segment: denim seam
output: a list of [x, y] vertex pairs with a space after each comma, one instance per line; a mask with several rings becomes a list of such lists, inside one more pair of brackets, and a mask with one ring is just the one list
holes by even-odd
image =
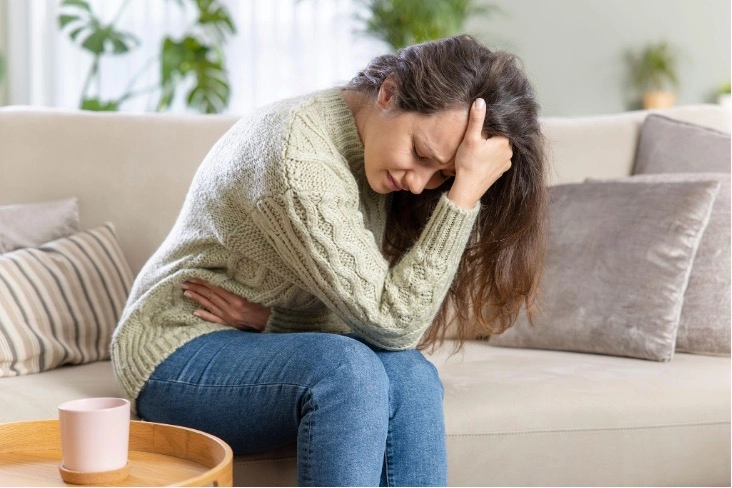
[[384, 466], [385, 476], [385, 485], [388, 487], [393, 486], [392, 481], [391, 465], [393, 448], [392, 435], [393, 420], [396, 413], [391, 410], [394, 408], [394, 395], [392, 391], [393, 387], [391, 381], [387, 391], [388, 399], [389, 416], [387, 428], [387, 433], [385, 449], [385, 462]]
[[289, 456], [291, 457], [280, 458], [276, 458], [260, 460], [246, 461], [248, 460], [235, 460], [232, 462], [236, 465], [242, 465], [265, 464], [270, 464], [285, 461], [289, 462], [293, 461], [297, 461], [297, 456]]
[[160, 379], [150, 378], [146, 383], [151, 383], [153, 382], [161, 384], [177, 384], [203, 388], [229, 388], [252, 387], [277, 387], [286, 386], [304, 389], [308, 389], [311, 387], [296, 384], [286, 383], [251, 383], [233, 384], [229, 385], [225, 384], [201, 384], [193, 382], [174, 380]]
[[390, 444], [388, 436], [385, 449], [384, 460], [385, 484], [386, 487], [392, 486], [391, 482], [390, 467]]
[[311, 427], [312, 419], [312, 413], [317, 410], [317, 406], [314, 401], [314, 397], [309, 387], [308, 390], [308, 400], [305, 405], [309, 405], [311, 406], [309, 414], [308, 413], [306, 421], [307, 433], [307, 440], [305, 448], [307, 452], [305, 459], [307, 463], [303, 462], [303, 477], [304, 485], [308, 486], [312, 485], [312, 464], [311, 466], [312, 453], [311, 449], [312, 443], [312, 431]]

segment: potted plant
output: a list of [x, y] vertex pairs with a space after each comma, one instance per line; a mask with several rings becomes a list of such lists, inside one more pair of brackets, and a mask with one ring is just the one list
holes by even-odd
[[495, 11], [499, 11], [498, 7], [483, 4], [479, 5], [473, 0], [360, 0], [369, 15], [358, 19], [365, 24], [365, 33], [385, 42], [395, 51], [409, 45], [421, 42], [443, 38], [462, 33], [464, 29], [464, 23], [468, 16], [476, 14], [483, 14]]
[[[139, 78], [153, 65], [147, 64], [131, 78], [125, 92], [112, 99], [102, 100], [98, 91], [101, 83], [100, 62], [102, 57], [123, 55], [139, 46], [140, 40], [132, 33], [119, 29], [117, 25], [124, 10], [131, 4], [131, 0], [123, 1], [112, 21], [105, 24], [94, 11], [92, 3], [87, 0], [62, 0], [62, 9], [58, 21], [60, 29], [68, 33], [70, 40], [92, 56], [92, 62], [82, 90], [80, 108], [85, 110], [106, 111], [116, 111], [126, 101], [137, 96], [153, 94], [158, 94], [157, 111], [169, 109], [177, 93], [188, 86], [186, 101], [188, 106], [205, 113], [217, 113], [227, 106], [230, 96], [230, 88], [223, 51], [223, 44], [230, 35], [236, 32], [232, 19], [220, 0], [188, 0], [195, 8], [195, 17], [181, 38], [175, 39], [167, 36], [162, 39], [157, 69], [161, 77], [158, 83], [144, 88], [137, 88]], [[185, 10], [184, 0], [178, 0], [178, 5]]]
[[717, 98], [717, 102], [724, 107], [729, 108], [732, 106], [731, 94], [732, 88], [732, 83], [729, 81], [719, 86], [718, 91]]
[[635, 86], [643, 93], [643, 108], [647, 109], [671, 107], [675, 104], [678, 85], [677, 64], [678, 56], [675, 50], [665, 41], [646, 45], [640, 52], [629, 56], [632, 75]]
[[0, 53], [0, 84], [1, 86], [5, 75], [5, 64], [4, 59], [2, 55], [2, 53]]

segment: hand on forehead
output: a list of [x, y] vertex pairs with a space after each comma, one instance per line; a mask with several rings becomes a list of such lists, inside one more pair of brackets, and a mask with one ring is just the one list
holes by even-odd
[[454, 158], [458, 147], [462, 141], [468, 125], [468, 111], [467, 106], [464, 110], [460, 109], [448, 110], [428, 115], [418, 116], [415, 120], [413, 136], [417, 151], [422, 156], [443, 164], [449, 164], [454, 163]]

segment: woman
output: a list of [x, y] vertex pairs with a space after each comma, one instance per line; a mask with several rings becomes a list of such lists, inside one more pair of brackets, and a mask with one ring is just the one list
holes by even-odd
[[490, 51], [466, 35], [409, 47], [394, 55], [379, 56], [347, 85], [265, 107], [234, 125], [211, 150], [196, 174], [180, 215], [168, 237], [139, 274], [111, 345], [117, 379], [141, 418], [199, 428], [225, 439], [237, 453], [250, 453], [297, 442], [300, 485], [446, 485], [447, 475], [441, 384], [434, 368], [416, 349], [442, 342], [451, 315], [455, 315], [458, 339], [499, 332], [510, 326], [522, 306], [529, 306], [535, 293], [543, 256], [544, 164], [537, 103], [531, 86], [513, 55]]

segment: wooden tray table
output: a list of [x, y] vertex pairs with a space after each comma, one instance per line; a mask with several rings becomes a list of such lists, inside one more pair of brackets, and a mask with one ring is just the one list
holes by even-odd
[[[129, 454], [129, 477], [110, 486], [232, 486], [233, 478], [232, 450], [225, 442], [211, 435], [192, 429], [176, 426], [131, 420]], [[58, 420], [43, 420], [0, 424], [0, 486], [80, 486], [67, 484], [62, 480], [58, 468], [61, 463], [60, 432]]]

